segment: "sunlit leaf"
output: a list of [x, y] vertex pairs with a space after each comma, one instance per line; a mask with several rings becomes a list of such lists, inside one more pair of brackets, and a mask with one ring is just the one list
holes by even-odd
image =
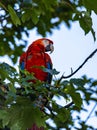
[[11, 18], [13, 22], [16, 26], [19, 25], [21, 25], [21, 22], [19, 18], [13, 8], [9, 5], [8, 6], [8, 10], [10, 14]]
[[73, 101], [78, 108], [81, 108], [82, 104], [82, 99], [80, 93], [76, 92], [76, 90], [73, 85], [74, 84], [69, 84], [71, 85], [66, 85], [68, 86], [64, 89], [67, 94], [71, 94], [69, 95], [71, 96]]
[[33, 23], [36, 25], [38, 23], [40, 14], [41, 12], [37, 10], [32, 10], [31, 18]]
[[81, 108], [82, 104], [82, 99], [80, 93], [72, 93], [71, 95], [73, 100], [75, 104], [78, 108]]

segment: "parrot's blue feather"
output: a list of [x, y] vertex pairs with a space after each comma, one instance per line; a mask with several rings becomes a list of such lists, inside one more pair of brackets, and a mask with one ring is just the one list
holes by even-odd
[[[47, 82], [50, 83], [51, 83], [52, 77], [53, 76], [49, 73], [48, 72], [47, 78]], [[52, 69], [52, 64], [49, 62], [47, 62], [47, 69], [51, 69], [50, 70]]]
[[23, 60], [20, 64], [20, 69], [23, 70], [25, 69], [25, 62]]

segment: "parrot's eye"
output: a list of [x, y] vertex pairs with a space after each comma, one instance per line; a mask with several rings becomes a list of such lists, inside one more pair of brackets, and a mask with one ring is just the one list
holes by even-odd
[[49, 41], [47, 40], [43, 40], [43, 43], [45, 47], [48, 45], [49, 45]]

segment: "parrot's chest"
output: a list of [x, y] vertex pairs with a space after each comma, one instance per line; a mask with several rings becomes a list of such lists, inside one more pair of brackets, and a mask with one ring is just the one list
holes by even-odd
[[29, 68], [31, 72], [32, 71], [34, 67], [35, 68], [43, 66], [46, 67], [46, 64], [45, 53], [37, 53], [35, 54], [30, 54], [27, 56], [26, 63], [26, 69], [29, 70]]
[[45, 54], [37, 53], [35, 54], [31, 54], [27, 56], [27, 62], [26, 60], [27, 64], [27, 65], [32, 66], [36, 66], [34, 65], [39, 66], [45, 66]]
[[28, 56], [27, 55], [26, 64], [26, 70], [31, 73], [34, 73], [34, 76], [38, 79], [42, 81], [45, 81], [47, 76], [47, 73], [43, 72], [41, 68], [42, 67], [46, 67], [46, 65], [45, 54], [32, 54]]

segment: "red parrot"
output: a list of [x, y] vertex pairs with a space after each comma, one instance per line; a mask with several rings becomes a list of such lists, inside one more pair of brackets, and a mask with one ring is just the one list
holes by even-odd
[[29, 46], [27, 51], [21, 55], [20, 60], [20, 69], [23, 70], [25, 69], [26, 70], [31, 73], [33, 73], [35, 77], [39, 80], [47, 82], [46, 81], [49, 83], [51, 83], [52, 75], [51, 77], [50, 73], [44, 72], [40, 67], [42, 66], [48, 69], [52, 69], [52, 62], [50, 56], [45, 52], [51, 51], [51, 53], [52, 53], [54, 49], [53, 45], [53, 41], [50, 40], [46, 38], [43, 38], [39, 39], [35, 41]]
[[[52, 69], [52, 62], [50, 57], [46, 52], [50, 51], [52, 53], [54, 49], [53, 45], [53, 41], [50, 40], [46, 38], [42, 38], [40, 39], [39, 39], [35, 41], [28, 47], [27, 51], [22, 54], [20, 58], [20, 69], [23, 70], [25, 69], [26, 70], [30, 73], [33, 73], [36, 79], [39, 79], [37, 80], [48, 82], [50, 84], [52, 79], [52, 75], [48, 72], [44, 72], [41, 68], [41, 66], [42, 66], [48, 69]], [[33, 124], [32, 128], [28, 129], [29, 130], [44, 130], [44, 128], [42, 127], [38, 128], [36, 124]], [[36, 83], [33, 80], [30, 82]]]

